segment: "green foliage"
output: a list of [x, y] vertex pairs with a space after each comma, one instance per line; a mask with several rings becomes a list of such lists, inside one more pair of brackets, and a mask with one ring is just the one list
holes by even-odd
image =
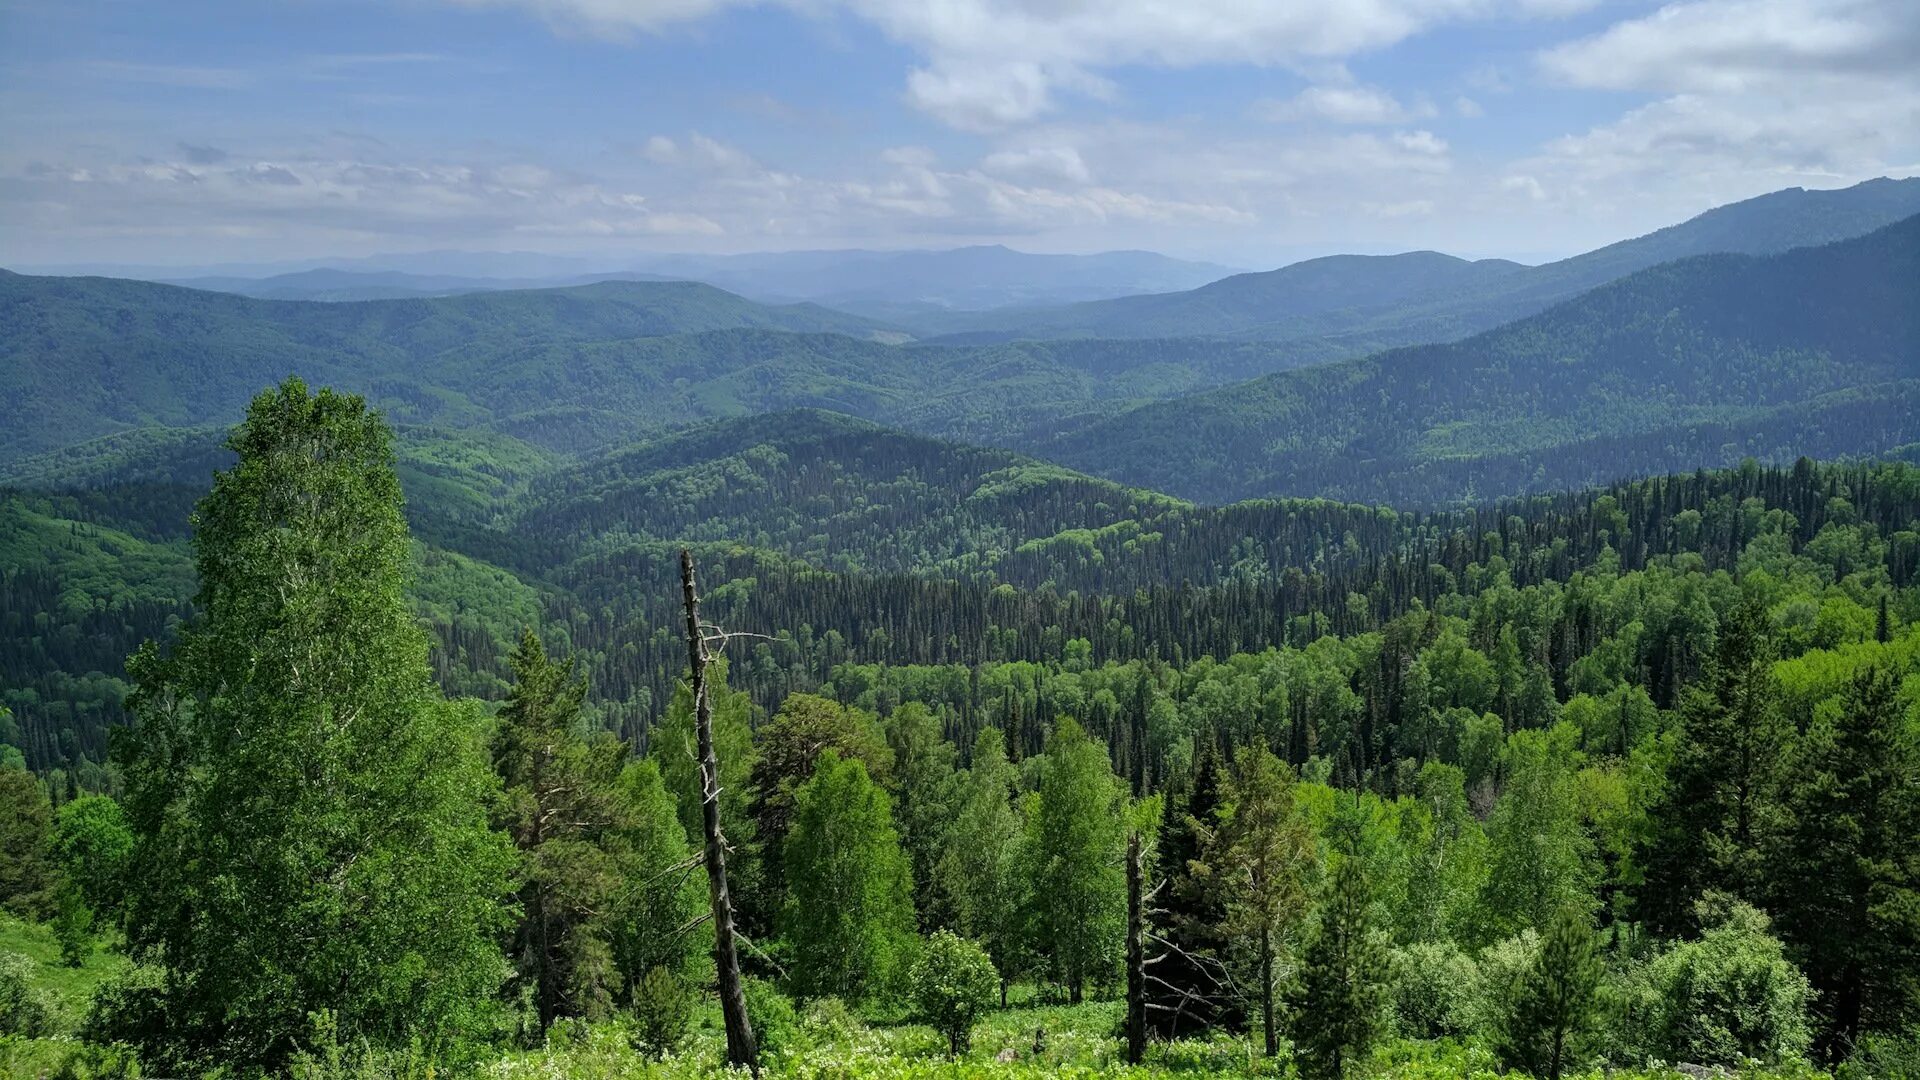
[[911, 873], [892, 823], [890, 799], [869, 777], [865, 763], [828, 749], [821, 751], [811, 777], [794, 791], [792, 829], [783, 852], [789, 890], [779, 926], [793, 958], [789, 980], [800, 995], [838, 996], [857, 1001], [893, 996], [912, 958], [914, 920]]
[[1291, 1023], [1301, 1075], [1314, 1080], [1337, 1080], [1362, 1065], [1385, 1025], [1389, 991], [1389, 960], [1372, 917], [1373, 898], [1364, 861], [1351, 857], [1339, 861], [1321, 898], [1317, 920], [1301, 954], [1298, 979], [1289, 996]]
[[946, 834], [946, 843], [935, 871], [941, 894], [959, 932], [982, 945], [1004, 981], [1017, 972], [1024, 958], [1023, 898], [1025, 882], [1020, 878], [1023, 822], [1012, 804], [1016, 773], [1006, 756], [1004, 738], [998, 728], [984, 729], [974, 743], [970, 767], [957, 775], [955, 785], [956, 814]]
[[1807, 1011], [1813, 996], [1807, 978], [1787, 959], [1782, 943], [1770, 934], [1767, 916], [1747, 905], [1736, 901], [1717, 905], [1718, 911], [1703, 919], [1707, 926], [1699, 939], [1678, 943], [1655, 958], [1650, 966], [1650, 978], [1659, 996], [1660, 1056], [1667, 1060], [1738, 1067], [1749, 1061], [1776, 1063], [1804, 1060], [1813, 1040]]
[[1242, 754], [1238, 767], [1228, 773], [1214, 823], [1208, 824], [1200, 862], [1193, 867], [1197, 887], [1217, 889], [1225, 906], [1216, 930], [1226, 941], [1238, 943], [1242, 985], [1261, 1013], [1268, 1055], [1277, 1053], [1278, 1039], [1274, 1001], [1281, 975], [1276, 960], [1287, 955], [1296, 926], [1305, 918], [1311, 895], [1311, 877], [1317, 868], [1316, 842], [1311, 826], [1295, 808], [1293, 771], [1262, 747]]
[[978, 1016], [992, 1006], [1000, 978], [989, 956], [979, 945], [943, 929], [933, 934], [924, 942], [910, 976], [911, 996], [917, 1016], [947, 1037], [950, 1054], [957, 1056], [969, 1050], [972, 1026]]
[[400, 589], [410, 554], [386, 429], [358, 400], [290, 383], [261, 395], [230, 443], [240, 458], [200, 504], [194, 541], [200, 580], [199, 615], [169, 657], [147, 649], [135, 664], [141, 725], [123, 757], [134, 846], [129, 879], [128, 944], [135, 958], [164, 967], [159, 985], [126, 1020], [158, 1067], [187, 1070], [212, 1061], [242, 1071], [285, 1062], [300, 1043], [310, 1012], [333, 1014], [343, 1037], [395, 1048], [417, 1038], [442, 1049], [487, 1027], [501, 968], [492, 936], [503, 927], [511, 850], [484, 818], [496, 787], [481, 751], [476, 711], [443, 700], [429, 681], [424, 638]]
[[119, 803], [109, 797], [87, 794], [60, 807], [51, 839], [51, 851], [66, 877], [78, 885], [80, 899], [97, 911], [116, 911], [123, 899], [124, 874], [133, 848], [133, 837]]
[[54, 1013], [34, 980], [34, 963], [30, 958], [15, 952], [0, 952], [0, 1036], [17, 1035], [32, 1037], [45, 1033], [51, 1026]]
[[1820, 711], [1802, 740], [1791, 768], [1796, 780], [1785, 802], [1789, 823], [1779, 834], [1775, 859], [1779, 925], [1804, 951], [1804, 968], [1822, 1002], [1828, 1025], [1820, 1034], [1821, 1045], [1837, 1057], [1866, 1030], [1896, 1031], [1913, 1025], [1920, 1016], [1920, 985], [1912, 975], [1920, 969], [1920, 785], [1920, 731], [1911, 720], [1911, 697], [1903, 701], [1890, 671], [1876, 663], [1861, 664], [1839, 697]]
[[1582, 826], [1575, 777], [1580, 764], [1576, 731], [1568, 724], [1545, 731], [1517, 731], [1508, 739], [1504, 763], [1510, 779], [1488, 823], [1489, 875], [1483, 889], [1480, 931], [1485, 941], [1530, 927], [1543, 930], [1556, 913], [1569, 907], [1584, 911], [1594, 906], [1593, 842]]
[[72, 968], [82, 967], [95, 946], [93, 934], [95, 915], [82, 894], [80, 887], [70, 879], [66, 879], [56, 888], [54, 897], [55, 911], [51, 924], [51, 928], [59, 945], [62, 962]]
[[1681, 702], [1678, 738], [1666, 770], [1665, 786], [1649, 814], [1649, 828], [1638, 857], [1645, 870], [1635, 910], [1656, 932], [1669, 935], [1692, 929], [1693, 902], [1709, 891], [1728, 893], [1751, 902], [1761, 900], [1761, 840], [1772, 825], [1788, 732], [1772, 682], [1770, 646], [1764, 630], [1765, 613], [1749, 603], [1720, 625], [1713, 665], [1706, 679], [1689, 688]]
[[1580, 1052], [1578, 1044], [1594, 1017], [1602, 971], [1592, 932], [1583, 913], [1568, 908], [1554, 917], [1545, 929], [1531, 963], [1513, 986], [1509, 1009], [1499, 1030], [1498, 1051], [1506, 1063], [1547, 1080], [1558, 1080]]
[[792, 1000], [769, 981], [748, 976], [742, 981], [749, 1019], [762, 1055], [776, 1055], [798, 1045], [802, 1038], [801, 1022]]
[[694, 1009], [693, 996], [678, 977], [664, 967], [654, 967], [635, 983], [631, 995], [631, 1008], [635, 1025], [634, 1044], [644, 1055], [663, 1056], [675, 1050], [686, 1037]]
[[1120, 959], [1126, 913], [1123, 810], [1126, 799], [1111, 771], [1105, 749], [1071, 719], [1061, 719], [1050, 733], [1037, 787], [1037, 802], [1029, 817], [1024, 850], [1031, 948], [1046, 961], [1051, 977], [1068, 988], [1071, 1000], [1078, 1003], [1088, 982], [1112, 977]]
[[1396, 947], [1390, 957], [1391, 999], [1397, 1031], [1408, 1037], [1428, 1039], [1466, 1034], [1472, 1025], [1472, 996], [1480, 974], [1474, 959], [1450, 941], [1423, 941]]
[[57, 871], [48, 858], [47, 849], [52, 815], [47, 796], [34, 775], [21, 768], [0, 768], [0, 907], [19, 915], [37, 918], [49, 912]]

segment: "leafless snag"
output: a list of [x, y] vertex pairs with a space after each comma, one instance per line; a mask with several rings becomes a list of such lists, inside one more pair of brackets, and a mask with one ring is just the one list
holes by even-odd
[[714, 927], [714, 957], [727, 1044], [728, 1065], [747, 1068], [756, 1078], [760, 1073], [757, 1044], [747, 1012], [736, 944], [737, 934], [727, 880], [726, 849], [720, 821], [720, 787], [712, 731], [712, 709], [704, 677], [713, 657], [710, 646], [723, 647], [733, 636], [700, 622], [694, 561], [690, 549], [681, 550], [681, 573], [690, 669], [690, 685], [695, 710], [706, 868], [710, 887], [711, 921]]

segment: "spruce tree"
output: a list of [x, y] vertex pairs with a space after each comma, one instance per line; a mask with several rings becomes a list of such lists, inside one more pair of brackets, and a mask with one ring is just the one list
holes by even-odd
[[1762, 844], [1775, 815], [1781, 769], [1791, 733], [1778, 707], [1770, 669], [1773, 655], [1763, 611], [1750, 604], [1737, 610], [1720, 628], [1715, 657], [1705, 678], [1686, 688], [1680, 700], [1680, 728], [1663, 789], [1648, 812], [1648, 825], [1635, 860], [1643, 867], [1643, 880], [1635, 892], [1635, 913], [1657, 933], [1672, 936], [1694, 931], [1694, 902], [1711, 890], [1762, 904]]
[[1787, 802], [1788, 822], [1773, 852], [1773, 891], [1781, 934], [1798, 949], [1825, 1023], [1818, 1044], [1831, 1057], [1843, 1056], [1865, 1032], [1900, 1030], [1920, 1020], [1920, 839], [1920, 743], [1893, 674], [1876, 666], [1859, 671], [1832, 713], [1817, 717], [1792, 765], [1794, 780]]
[[519, 980], [531, 996], [540, 1033], [561, 1016], [604, 1015], [625, 987], [611, 960], [609, 913], [628, 887], [623, 870], [624, 832], [637, 824], [619, 783], [628, 764], [628, 746], [607, 732], [584, 738], [579, 728], [586, 686], [571, 662], [551, 659], [536, 634], [527, 630], [508, 661], [516, 677], [492, 740], [493, 762], [504, 786], [500, 821], [522, 854], [521, 917], [508, 950]]
[[1223, 959], [1227, 944], [1221, 928], [1226, 921], [1225, 892], [1195, 870], [1203, 865], [1203, 839], [1213, 831], [1220, 796], [1212, 739], [1203, 739], [1191, 773], [1183, 788], [1165, 793], [1165, 819], [1158, 838], [1156, 879], [1163, 883], [1155, 921], [1159, 929], [1147, 970], [1147, 1026], [1158, 1038], [1173, 1039], [1198, 1034], [1216, 1026], [1238, 1027], [1242, 1016]]
[[58, 881], [57, 869], [48, 858], [48, 842], [52, 813], [47, 795], [35, 776], [24, 768], [0, 767], [0, 908], [29, 919], [43, 918], [53, 910], [53, 893]]
[[1315, 925], [1302, 952], [1300, 973], [1289, 997], [1296, 1056], [1302, 1076], [1312, 1080], [1337, 1080], [1365, 1057], [1382, 1030], [1388, 991], [1388, 954], [1374, 925], [1372, 891], [1362, 859], [1350, 856], [1340, 861], [1321, 899]]
[[792, 957], [790, 981], [797, 992], [810, 996], [832, 995], [859, 1002], [899, 990], [915, 937], [909, 864], [900, 847], [887, 794], [869, 778], [865, 762], [822, 750], [811, 777], [795, 790], [784, 860], [789, 890], [779, 927]]
[[167, 657], [148, 645], [129, 666], [139, 685], [130, 705], [141, 721], [122, 745], [128, 819], [134, 835], [125, 936], [134, 959], [162, 968], [161, 984], [147, 1014], [118, 1017], [157, 1070], [187, 1073], [214, 1066], [240, 1071], [277, 1067], [302, 1043], [314, 1014], [329, 1013], [340, 1037], [381, 1046], [418, 1041], [433, 1051], [488, 1029], [503, 969], [497, 941], [508, 924], [512, 847], [486, 820], [498, 787], [484, 753], [478, 709], [445, 701], [431, 680], [426, 640], [403, 589], [412, 557], [387, 428], [360, 399], [290, 382], [258, 396], [228, 443], [239, 461], [218, 476], [193, 519], [198, 613]]

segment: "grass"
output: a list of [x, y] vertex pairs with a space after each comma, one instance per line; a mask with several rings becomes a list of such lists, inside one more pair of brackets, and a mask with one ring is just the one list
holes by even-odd
[[10, 916], [0, 915], [0, 951], [24, 955], [35, 964], [35, 982], [37, 987], [50, 998], [55, 1010], [57, 1027], [62, 1031], [74, 1031], [83, 1018], [94, 991], [103, 982], [125, 969], [127, 960], [100, 941], [80, 968], [69, 967], [63, 963], [58, 945], [49, 926], [25, 922]]

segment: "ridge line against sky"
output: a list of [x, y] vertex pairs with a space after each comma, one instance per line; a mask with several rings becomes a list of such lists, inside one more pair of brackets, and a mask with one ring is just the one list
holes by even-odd
[[1920, 175], [1920, 5], [1909, 0], [1398, 0], [1247, 3], [1230, 0], [210, 0], [11, 0], [0, 7], [0, 266], [101, 261], [199, 265], [451, 248], [537, 251], [611, 258], [630, 252], [938, 247], [997, 242], [1036, 253], [1142, 249], [1257, 268], [1338, 251], [1436, 250], [1539, 262], [1643, 233], [1718, 205], [1785, 187], [1836, 188], [1878, 175]]

